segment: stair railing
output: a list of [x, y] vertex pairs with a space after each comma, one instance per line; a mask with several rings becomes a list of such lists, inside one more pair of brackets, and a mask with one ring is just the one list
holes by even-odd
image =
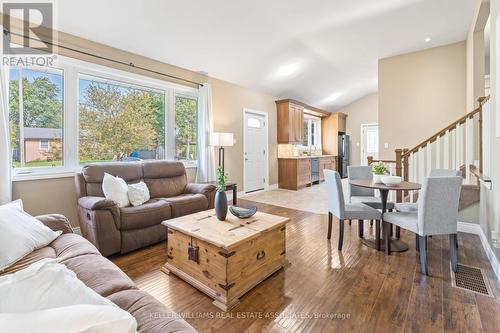
[[[472, 174], [468, 165], [475, 165], [477, 160], [479, 172], [483, 171], [482, 114], [482, 110], [484, 105], [489, 102], [489, 96], [479, 98], [479, 107], [460, 118], [409, 150], [399, 148], [395, 150], [395, 174], [402, 177], [406, 181], [416, 182], [421, 183], [424, 177], [428, 175], [431, 169], [438, 168], [454, 169], [463, 171], [466, 183], [470, 183]], [[396, 198], [397, 202], [409, 200], [413, 202], [413, 191], [409, 193], [402, 193], [398, 191]], [[377, 161], [368, 156], [368, 165]], [[381, 160], [383, 162], [393, 162]]]

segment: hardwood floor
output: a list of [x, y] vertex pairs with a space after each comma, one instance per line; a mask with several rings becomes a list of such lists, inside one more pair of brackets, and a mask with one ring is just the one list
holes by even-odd
[[[326, 240], [327, 216], [258, 203], [254, 203], [261, 211], [289, 217], [293, 220], [287, 225], [287, 257], [292, 264], [279, 271], [242, 297], [240, 305], [228, 313], [222, 312], [212, 304], [212, 299], [173, 275], [167, 276], [159, 270], [166, 260], [165, 244], [160, 244], [122, 256], [113, 258], [114, 262], [131, 277], [140, 288], [150, 293], [173, 310], [186, 316], [186, 320], [200, 332], [417, 332], [498, 332], [500, 328], [500, 287], [484, 253], [478, 236], [469, 234], [459, 234], [458, 259], [460, 263], [486, 269], [495, 298], [478, 295], [451, 287], [450, 276], [448, 241], [447, 237], [434, 237], [428, 241], [428, 264], [430, 276], [421, 276], [418, 256], [414, 248], [414, 235], [402, 231], [402, 239], [410, 245], [410, 250], [402, 253], [394, 253], [389, 256], [362, 245], [357, 235], [357, 223], [345, 227], [344, 245], [342, 253], [337, 251], [338, 223], [334, 222], [333, 236], [330, 242]], [[365, 234], [374, 230], [365, 221]]]

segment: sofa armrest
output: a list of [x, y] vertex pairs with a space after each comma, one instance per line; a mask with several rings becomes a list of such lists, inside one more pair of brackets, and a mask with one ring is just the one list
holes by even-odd
[[214, 208], [214, 204], [216, 189], [215, 185], [211, 184], [206, 184], [190, 183], [189, 185], [188, 183], [184, 192], [190, 194], [201, 194], [205, 196], [207, 198], [208, 202], [208, 209], [210, 209]]
[[49, 214], [47, 215], [43, 215], [35, 217], [45, 225], [54, 231], [61, 231], [64, 233], [73, 233], [73, 231], [68, 219], [64, 216], [59, 214]]
[[210, 184], [205, 184], [191, 183], [186, 185], [185, 193], [194, 194], [202, 194], [208, 196], [211, 192], [215, 192], [216, 188], [214, 185]]
[[78, 200], [78, 205], [83, 208], [90, 210], [97, 210], [108, 209], [114, 207], [116, 207], [116, 203], [112, 200], [101, 197], [90, 196], [86, 196], [79, 199]]

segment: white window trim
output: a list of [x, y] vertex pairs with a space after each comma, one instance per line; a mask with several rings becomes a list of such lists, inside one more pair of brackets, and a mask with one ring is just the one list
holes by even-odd
[[[319, 145], [314, 145], [314, 147], [318, 149], [321, 148], [321, 124], [322, 119], [319, 117], [314, 116], [306, 114], [304, 116], [304, 121], [309, 120], [313, 120], [317, 121], [319, 125], [317, 128], [315, 135], [316, 139], [315, 141], [320, 143]], [[308, 145], [306, 145], [300, 144], [299, 147], [303, 149], [308, 149], [312, 147], [311, 144], [311, 135], [310, 137], [311, 131], [311, 122], [309, 121], [308, 124]]]
[[[79, 147], [79, 103], [78, 88], [80, 76], [95, 76], [106, 80], [124, 82], [122, 83], [158, 90], [164, 92], [165, 98], [165, 124], [166, 160], [173, 160], [175, 147], [174, 130], [175, 95], [183, 95], [187, 97], [198, 98], [198, 89], [129, 72], [62, 56], [58, 56], [55, 66], [51, 68], [35, 66], [28, 68], [38, 71], [61, 74], [63, 71], [63, 87], [64, 91], [63, 98], [63, 166], [46, 168], [12, 168], [12, 181], [19, 181], [71, 177], [81, 170], [78, 153]], [[186, 168], [196, 168], [198, 164], [194, 161], [187, 161]], [[7, 76], [7, 82], [11, 80]]]

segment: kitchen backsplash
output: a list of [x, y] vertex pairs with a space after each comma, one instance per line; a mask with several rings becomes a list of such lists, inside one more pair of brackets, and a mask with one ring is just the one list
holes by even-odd
[[322, 153], [322, 148], [320, 147], [312, 147], [312, 149], [310, 149], [304, 146], [299, 145], [287, 144], [278, 144], [278, 157], [281, 158], [301, 156], [302, 155], [311, 153], [311, 155], [316, 156], [321, 155]]

